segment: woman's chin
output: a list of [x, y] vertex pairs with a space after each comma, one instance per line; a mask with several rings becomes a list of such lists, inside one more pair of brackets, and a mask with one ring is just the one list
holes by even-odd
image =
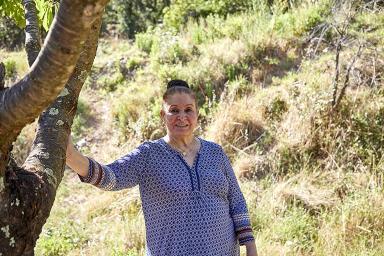
[[175, 129], [174, 131], [170, 132], [170, 135], [173, 137], [187, 137], [192, 135], [193, 133], [193, 131], [189, 129]]

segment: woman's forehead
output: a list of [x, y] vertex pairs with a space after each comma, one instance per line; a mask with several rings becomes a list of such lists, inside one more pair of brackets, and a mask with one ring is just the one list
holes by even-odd
[[164, 101], [165, 104], [170, 105], [195, 105], [195, 100], [191, 95], [184, 93], [176, 93], [172, 95], [169, 95]]

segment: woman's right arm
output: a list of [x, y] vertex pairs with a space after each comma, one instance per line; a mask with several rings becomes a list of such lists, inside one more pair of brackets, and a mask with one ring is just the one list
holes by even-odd
[[75, 148], [70, 135], [69, 135], [68, 142], [66, 153], [66, 164], [73, 170], [78, 174], [83, 177], [87, 177], [89, 172], [89, 162], [88, 158], [83, 155]]
[[66, 164], [78, 174], [82, 182], [88, 183], [104, 190], [118, 190], [135, 186], [139, 184], [141, 174], [146, 168], [147, 161], [149, 157], [149, 146], [144, 143], [128, 154], [107, 165], [100, 164], [92, 158], [86, 157], [76, 150], [70, 137], [68, 140]]

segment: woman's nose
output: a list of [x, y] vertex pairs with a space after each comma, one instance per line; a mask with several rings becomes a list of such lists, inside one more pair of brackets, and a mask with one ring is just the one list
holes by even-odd
[[179, 118], [184, 119], [187, 115], [188, 114], [184, 111], [180, 111], [178, 115]]

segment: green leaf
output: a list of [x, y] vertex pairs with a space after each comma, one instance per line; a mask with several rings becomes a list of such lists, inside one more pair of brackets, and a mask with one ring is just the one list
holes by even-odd
[[9, 17], [13, 19], [17, 25], [18, 26], [22, 28], [25, 27], [24, 10], [21, 1], [13, 0], [0, 0], [0, 15]]

